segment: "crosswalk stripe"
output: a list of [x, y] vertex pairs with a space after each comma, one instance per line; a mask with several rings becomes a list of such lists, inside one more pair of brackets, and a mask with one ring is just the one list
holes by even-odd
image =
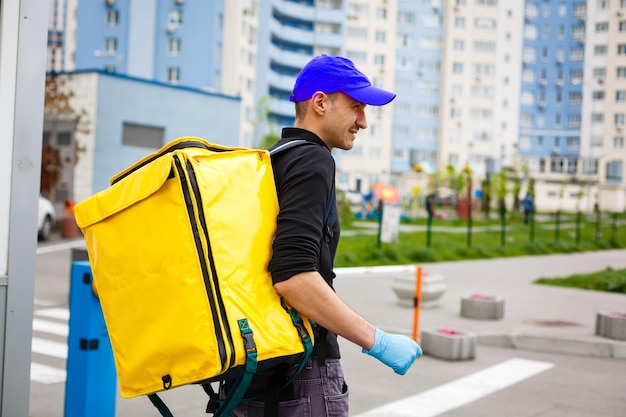
[[361, 414], [355, 417], [434, 417], [479, 399], [549, 369], [555, 365], [549, 363], [515, 358], [501, 363], [467, 376], [411, 397], [382, 406]]
[[62, 324], [45, 320], [35, 319], [33, 321], [33, 330], [36, 331], [41, 332], [63, 336], [67, 337], [69, 333], [69, 328], [67, 324]]
[[63, 359], [67, 359], [67, 354], [68, 348], [66, 343], [61, 343], [57, 342], [34, 337], [32, 340], [32, 352], [35, 353], [54, 357]]
[[62, 382], [66, 381], [66, 370], [41, 364], [34, 362], [31, 363], [30, 377], [31, 381], [32, 381], [44, 384], [50, 384]]
[[41, 317], [45, 317], [50, 318], [62, 320], [69, 320], [70, 314], [69, 309], [65, 308], [51, 308], [47, 309], [34, 310], [34, 315]]

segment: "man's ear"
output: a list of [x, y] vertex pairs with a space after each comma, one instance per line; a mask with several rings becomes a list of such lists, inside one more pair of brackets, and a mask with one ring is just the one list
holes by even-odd
[[313, 96], [311, 100], [311, 103], [314, 110], [316, 112], [319, 114], [323, 113], [326, 109], [327, 101], [327, 95], [321, 91], [317, 91]]

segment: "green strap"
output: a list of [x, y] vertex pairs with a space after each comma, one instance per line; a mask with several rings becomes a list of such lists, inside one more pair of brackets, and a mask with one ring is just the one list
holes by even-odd
[[170, 411], [163, 401], [161, 399], [156, 393], [152, 393], [154, 394], [149, 394], [148, 397], [152, 403], [158, 410], [163, 417], [173, 417], [172, 413]]
[[246, 318], [238, 320], [241, 335], [243, 339], [246, 352], [245, 366], [243, 372], [239, 375], [227, 397], [216, 412], [214, 417], [226, 416], [230, 416], [234, 410], [240, 403], [251, 381], [257, 370], [258, 361], [257, 358], [257, 350], [252, 331], [249, 327], [248, 321]]
[[304, 349], [303, 355], [297, 370], [292, 375], [284, 385], [285, 386], [292, 382], [292, 381], [302, 370], [305, 366], [312, 353], [313, 349], [313, 345], [310, 334], [305, 326], [303, 321], [295, 309], [286, 307], [283, 300], [281, 298], [281, 303], [288, 313], [289, 313], [290, 317], [300, 336]]

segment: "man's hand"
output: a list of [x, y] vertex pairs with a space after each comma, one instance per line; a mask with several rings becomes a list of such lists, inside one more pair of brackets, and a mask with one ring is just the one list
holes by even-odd
[[374, 357], [393, 369], [397, 374], [404, 375], [416, 359], [418, 357], [422, 355], [422, 350], [418, 344], [411, 339], [404, 335], [394, 334], [388, 334], [376, 327], [374, 344], [370, 350], [363, 349], [362, 352]]

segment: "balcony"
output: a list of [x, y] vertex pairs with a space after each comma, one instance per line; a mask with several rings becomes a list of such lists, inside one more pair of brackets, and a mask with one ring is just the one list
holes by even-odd
[[312, 44], [314, 39], [312, 31], [298, 28], [293, 26], [282, 24], [275, 19], [271, 19], [270, 24], [270, 31], [278, 36], [283, 39], [305, 44]]
[[295, 82], [295, 77], [293, 76], [282, 75], [272, 71], [268, 71], [268, 83], [273, 86], [280, 89], [287, 91], [291, 91]]
[[326, 8], [312, 7], [308, 5], [285, 0], [274, 0], [272, 4], [279, 9], [282, 14], [298, 19], [302, 19], [303, 16], [311, 17], [311, 20], [321, 22], [345, 24], [345, 14], [343, 10], [339, 8], [328, 7]]
[[304, 67], [304, 66], [312, 57], [311, 55], [304, 52], [297, 52], [279, 48], [275, 45], [271, 44], [268, 49], [269, 51], [269, 56], [276, 61], [289, 66], [300, 68]]

